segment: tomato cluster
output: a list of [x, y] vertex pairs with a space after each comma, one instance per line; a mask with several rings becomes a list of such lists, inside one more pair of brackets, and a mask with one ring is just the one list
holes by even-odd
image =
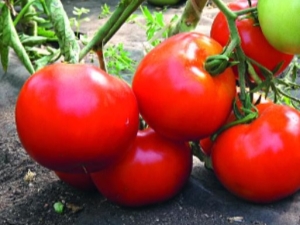
[[[205, 64], [207, 58], [221, 53], [229, 38], [229, 33], [224, 15], [220, 13], [216, 17], [212, 27], [211, 38], [197, 32], [181, 33], [169, 38], [150, 51], [141, 61], [133, 77], [132, 87], [122, 80], [110, 75], [98, 68], [85, 64], [66, 64], [60, 63], [49, 65], [38, 71], [27, 80], [21, 90], [16, 104], [15, 115], [17, 131], [21, 142], [27, 152], [36, 162], [53, 171], [63, 181], [81, 190], [97, 190], [109, 200], [123, 206], [139, 206], [157, 203], [172, 198], [181, 190], [188, 180], [192, 169], [192, 152], [189, 142], [199, 142], [211, 159], [214, 172], [222, 184], [233, 194], [250, 201], [266, 203], [281, 199], [294, 193], [300, 189], [300, 171], [298, 166], [300, 159], [300, 115], [298, 111], [288, 106], [277, 105], [267, 100], [257, 105], [258, 117], [246, 123], [233, 126], [220, 133], [213, 142], [209, 138], [227, 123], [237, 120], [233, 110], [233, 104], [237, 98], [238, 110], [243, 110], [237, 94], [235, 74], [233, 68], [226, 68], [222, 73], [213, 76], [206, 71]], [[236, 22], [242, 41], [241, 45], [246, 55], [271, 70], [283, 61], [279, 74], [289, 64], [293, 56], [275, 50], [264, 37], [259, 27], [254, 26], [253, 18], [247, 17]], [[246, 9], [245, 1], [229, 4], [232, 10]], [[148, 126], [144, 129], [139, 129], [141, 117]], [[260, 70], [256, 68], [258, 75]]]
[[[290, 54], [286, 54], [274, 48], [268, 41], [265, 37], [259, 25], [257, 25], [258, 22], [254, 15], [250, 14], [246, 16], [238, 17], [236, 21], [236, 25], [240, 36], [241, 42], [241, 46], [246, 56], [250, 58], [266, 68], [271, 71], [276, 70], [275, 75], [279, 75], [285, 70], [292, 60], [294, 56]], [[230, 37], [230, 33], [225, 15], [220, 11], [216, 16], [212, 24], [210, 35], [224, 47], [228, 42]], [[248, 1], [243, 0], [239, 0], [228, 4], [229, 8], [234, 11], [243, 10], [249, 8]], [[265, 78], [259, 67], [253, 64], [254, 69], [261, 79], [265, 79]], [[235, 67], [234, 71], [237, 78], [238, 76], [237, 69]], [[252, 1], [252, 6], [256, 6], [257, 1]], [[280, 70], [276, 68], [281, 64]]]
[[[221, 53], [222, 47], [217, 42], [204, 35], [195, 32], [179, 34], [167, 40], [150, 52], [142, 61], [134, 76], [132, 88], [125, 82], [91, 65], [79, 64], [74, 65], [61, 63], [50, 65], [38, 71], [27, 80], [20, 92], [16, 106], [16, 122], [18, 134], [26, 151], [36, 162], [54, 171], [58, 177], [70, 185], [83, 190], [92, 190], [96, 188], [111, 201], [128, 206], [138, 206], [167, 200], [177, 194], [188, 180], [192, 167], [192, 153], [188, 141], [209, 136], [223, 124], [231, 110], [231, 105], [236, 92], [234, 74], [230, 68], [220, 75], [213, 77], [203, 69], [205, 60], [208, 56]], [[139, 112], [150, 127], [138, 131], [139, 121]], [[209, 100], [215, 97], [215, 103]]]

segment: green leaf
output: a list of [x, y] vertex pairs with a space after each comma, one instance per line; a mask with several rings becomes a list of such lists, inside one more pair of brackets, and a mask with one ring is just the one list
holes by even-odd
[[0, 43], [0, 55], [2, 67], [5, 72], [7, 71], [9, 62], [9, 47], [7, 46], [2, 45], [1, 41]]
[[48, 38], [41, 36], [31, 36], [24, 34], [20, 35], [19, 37], [22, 44], [23, 45], [32, 46], [36, 45], [40, 45], [48, 41]]
[[[2, 14], [0, 16], [0, 55], [2, 67], [4, 71], [7, 71], [8, 66], [9, 62], [9, 40], [5, 39], [4, 39], [3, 35], [5, 27], [4, 18], [4, 16], [6, 15]], [[2, 8], [3, 4], [1, 7]]]
[[14, 25], [15, 26], [16, 26], [23, 16], [27, 13], [29, 8], [36, 0], [31, 0], [27, 1], [26, 5], [22, 7], [22, 9], [18, 14], [13, 23]]
[[62, 1], [56, 0], [47, 0], [46, 3], [50, 13], [50, 19], [53, 23], [54, 27], [53, 27], [58, 38], [58, 40], [61, 50], [62, 55], [63, 55], [66, 62], [73, 63], [78, 63], [79, 59], [79, 57], [80, 47], [78, 43], [75, 35], [70, 25], [69, 19], [65, 11], [61, 2]]
[[32, 74], [35, 72], [32, 64], [26, 51], [20, 41], [16, 30], [13, 23], [10, 13], [9, 9], [6, 5], [2, 7], [1, 22], [2, 27], [0, 28], [2, 45], [4, 45], [4, 53], [1, 49], [1, 62], [5, 62], [4, 63], [4, 70], [7, 65], [5, 65], [5, 64], [9, 62], [5, 59], [8, 50], [8, 46], [12, 47], [19, 58], [28, 71]]
[[37, 31], [38, 35], [49, 38], [52, 38], [57, 39], [55, 32], [51, 30], [45, 29], [44, 27], [40, 27], [40, 25], [37, 29]]
[[60, 50], [59, 49], [53, 52], [53, 53], [42, 57], [37, 60], [35, 60], [35, 66], [36, 70], [38, 70], [42, 68], [50, 63], [55, 61], [59, 58], [60, 54]]

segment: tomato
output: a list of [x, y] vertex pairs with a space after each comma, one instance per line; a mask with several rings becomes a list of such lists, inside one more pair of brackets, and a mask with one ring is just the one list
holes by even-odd
[[267, 203], [279, 200], [292, 194], [299, 190], [300, 186], [300, 169], [299, 165], [300, 159], [300, 115], [298, 111], [287, 106], [270, 103], [264, 103], [257, 106], [259, 113], [258, 118], [250, 123], [237, 125], [226, 130], [218, 136], [212, 148], [211, 158], [215, 174], [220, 181], [229, 191], [243, 199], [259, 203]]
[[90, 174], [99, 191], [109, 200], [120, 205], [133, 207], [147, 205], [165, 201], [175, 196], [183, 187], [186, 183], [190, 175], [192, 167], [192, 153], [190, 148], [187, 143], [173, 141], [157, 134], [149, 128], [145, 130], [139, 131], [135, 141], [124, 158], [117, 164], [100, 171]]
[[52, 64], [38, 71], [27, 80], [20, 91], [16, 104], [15, 115], [17, 130], [20, 140], [28, 154], [41, 165], [50, 169], [65, 172], [89, 172], [96, 171], [115, 162], [125, 153], [124, 151], [134, 140], [138, 129], [139, 121], [139, 114], [136, 99], [128, 84], [117, 78], [109, 75], [94, 66], [81, 64]]
[[[245, 54], [245, 55], [259, 63], [271, 71], [275, 69], [282, 61], [283, 63], [281, 67], [275, 75], [281, 74], [285, 68], [289, 65], [293, 58], [293, 55], [285, 54], [277, 50], [271, 46], [264, 36], [261, 29], [259, 25], [255, 25], [255, 20], [249, 16], [245, 18], [239, 18], [236, 20], [236, 24], [241, 40], [241, 46]], [[226, 18], [222, 12], [219, 12], [216, 16], [212, 24], [210, 35], [224, 47], [228, 42], [230, 35]], [[248, 1], [243, 0], [241, 1], [233, 2], [228, 4], [229, 8], [234, 11], [240, 10], [248, 8]], [[256, 72], [263, 80], [264, 78], [258, 67], [253, 65]], [[236, 77], [238, 77], [237, 69], [235, 69]], [[255, 6], [257, 1], [252, 1]]]
[[67, 173], [58, 171], [54, 171], [58, 178], [67, 184], [77, 189], [84, 191], [92, 191], [96, 190], [96, 187], [93, 182], [90, 176], [90, 174], [86, 173]]
[[206, 36], [195, 32], [189, 33], [181, 33], [171, 37], [163, 42], [152, 50], [143, 58], [138, 67], [134, 76], [132, 87], [137, 99], [141, 114], [150, 127], [160, 134], [175, 140], [187, 141], [188, 140], [196, 140], [208, 136], [217, 130], [225, 121], [232, 108], [232, 104], [235, 94], [235, 79], [231, 68], [226, 69], [222, 74], [215, 76], [211, 76], [204, 68], [204, 63], [207, 57], [221, 52], [222, 48], [217, 42]]
[[[201, 139], [199, 142], [200, 147], [201, 145], [201, 150], [208, 156], [210, 156], [213, 143], [214, 143], [211, 139], [211, 137], [206, 137], [208, 138]], [[259, 93], [253, 93], [253, 100], [252, 98], [253, 104], [264, 103], [268, 103], [272, 102], [270, 99], [266, 98]], [[224, 125], [227, 123], [234, 122], [232, 121], [236, 120], [236, 115], [235, 117], [233, 110], [228, 117]], [[236, 99], [236, 103], [239, 108], [243, 107], [242, 106], [242, 104], [237, 94]], [[239, 90], [238, 91], [239, 93]]]
[[278, 50], [285, 53], [290, 54], [300, 54], [300, 34], [299, 36], [300, 25], [298, 21], [300, 20], [300, 0], [287, 0], [283, 1], [277, 0], [259, 0], [257, 8], [258, 12], [258, 16], [261, 28], [264, 35], [271, 45]]

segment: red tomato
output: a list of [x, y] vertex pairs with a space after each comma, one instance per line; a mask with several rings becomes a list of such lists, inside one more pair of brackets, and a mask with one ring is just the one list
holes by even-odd
[[141, 114], [150, 127], [160, 134], [175, 140], [187, 141], [188, 140], [196, 140], [210, 135], [216, 131], [225, 121], [232, 108], [232, 103], [236, 92], [234, 75], [230, 67], [221, 74], [216, 76], [211, 76], [204, 68], [204, 62], [208, 56], [219, 54], [223, 49], [217, 42], [206, 36], [195, 32], [178, 34], [166, 40], [155, 48], [144, 57], [137, 69], [133, 81], [132, 88], [137, 98], [139, 107]]
[[216, 175], [222, 184], [232, 193], [242, 198], [253, 202], [262, 203], [267, 203], [279, 200], [292, 194], [299, 190], [300, 186], [300, 171], [299, 167], [300, 157], [300, 115], [298, 111], [290, 107], [271, 103], [258, 104], [259, 115], [257, 119], [248, 124], [237, 125], [226, 130], [218, 136], [213, 146], [211, 155], [213, 168]]
[[[275, 69], [279, 63], [283, 62], [283, 64], [279, 71], [275, 74], [278, 75], [289, 65], [293, 58], [293, 55], [285, 54], [277, 50], [271, 46], [264, 36], [261, 29], [259, 25], [255, 25], [254, 19], [249, 16], [245, 18], [240, 17], [236, 20], [236, 24], [241, 40], [241, 46], [243, 50], [246, 55], [259, 63], [271, 71]], [[215, 18], [212, 25], [211, 30], [211, 37], [217, 41], [223, 46], [227, 44], [230, 36], [227, 22], [226, 18], [222, 12], [219, 12]], [[231, 10], [235, 11], [244, 9], [248, 8], [248, 1], [243, 0], [235, 2], [229, 3], [228, 6]], [[257, 66], [254, 66], [256, 72], [263, 80], [264, 77]], [[255, 5], [256, 7], [257, 1], [252, 1], [254, 7]], [[233, 69], [236, 74], [238, 78], [237, 69]]]
[[77, 189], [84, 191], [91, 191], [96, 190], [96, 187], [93, 182], [90, 176], [90, 174], [86, 173], [67, 173], [58, 171], [54, 171], [54, 172], [58, 177], [61, 180], [71, 186]]
[[21, 90], [16, 105], [16, 121], [17, 131], [22, 144], [29, 155], [41, 165], [50, 169], [65, 172], [89, 172], [96, 171], [115, 162], [125, 153], [124, 151], [134, 140], [138, 129], [139, 121], [139, 114], [136, 99], [130, 87], [123, 81], [107, 74], [103, 71], [91, 65], [78, 64], [74, 65], [68, 64], [52, 64], [38, 71], [27, 80]]
[[93, 180], [98, 189], [108, 200], [124, 206], [140, 206], [152, 204], [167, 200], [175, 196], [183, 187], [189, 178], [192, 166], [192, 155], [191, 150], [187, 143], [172, 141], [159, 135], [151, 129], [145, 129], [147, 130], [139, 131], [135, 141], [126, 155], [120, 162], [115, 165], [100, 171], [90, 174]]
[[[211, 137], [206, 137], [208, 138], [201, 139], [199, 142], [202, 151], [208, 156], [212, 155], [211, 154], [211, 149], [214, 142], [211, 139]], [[256, 101], [259, 101], [259, 103], [267, 103], [271, 102], [271, 100], [267, 98], [263, 97], [259, 97], [262, 95], [258, 93], [254, 93], [253, 96], [253, 104], [257, 104], [258, 102]], [[233, 111], [232, 111], [228, 117], [224, 125], [227, 123], [233, 122], [236, 118]], [[237, 103], [236, 101], [236, 103], [239, 108], [243, 107], [242, 106], [242, 104], [238, 96], [236, 96]]]

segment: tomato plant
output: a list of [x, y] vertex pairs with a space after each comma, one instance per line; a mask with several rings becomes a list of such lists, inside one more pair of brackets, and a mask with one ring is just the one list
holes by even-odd
[[300, 13], [299, 15], [300, 7], [300, 2], [297, 0], [289, 0], [285, 1], [275, 0], [259, 0], [257, 8], [258, 10], [258, 16], [263, 34], [272, 46], [282, 52], [289, 54], [300, 54], [300, 35], [299, 37], [300, 24], [296, 21], [300, 21]]
[[149, 2], [151, 4], [159, 6], [173, 5], [178, 3], [181, 1], [179, 0], [147, 0], [147, 2]]
[[189, 140], [196, 140], [208, 136], [217, 130], [225, 121], [231, 110], [232, 103], [236, 92], [234, 75], [231, 68], [226, 69], [224, 73], [216, 76], [212, 76], [203, 68], [205, 60], [208, 56], [218, 54], [222, 51], [222, 47], [214, 40], [204, 35], [195, 32], [178, 34], [169, 38], [156, 47], [144, 57], [137, 69], [133, 79], [132, 87], [137, 99], [141, 114], [150, 127], [160, 134], [173, 139], [186, 141]]
[[[283, 53], [277, 50], [273, 47], [271, 45], [264, 36], [260, 27], [255, 20], [251, 14], [241, 17], [236, 20], [236, 24], [241, 40], [241, 46], [246, 56], [254, 60], [271, 71], [276, 70], [278, 65], [282, 63], [280, 68], [275, 75], [278, 75], [289, 65], [293, 58], [293, 55]], [[224, 46], [228, 43], [230, 35], [227, 22], [225, 15], [220, 11], [216, 16], [212, 24], [210, 35], [214, 39]], [[248, 8], [248, 1], [243, 0], [234, 2], [228, 4], [228, 6], [231, 10], [236, 11]], [[260, 78], [264, 79], [263, 75], [259, 68], [255, 65], [253, 65], [256, 72], [260, 77]], [[234, 69], [237, 78], [237, 69]], [[255, 6], [257, 1], [252, 1]], [[273, 30], [277, 30], [277, 28], [272, 27]]]
[[82, 64], [52, 64], [38, 71], [28, 79], [22, 88], [17, 100], [15, 113], [17, 130], [20, 140], [28, 154], [41, 165], [50, 169], [65, 172], [92, 172], [114, 163], [120, 157], [125, 154], [125, 150], [133, 141], [137, 133], [139, 121], [139, 114], [136, 99], [129, 85], [123, 81], [107, 74], [94, 66]]
[[165, 138], [159, 135], [151, 129], [139, 131], [133, 144], [130, 148], [126, 155], [119, 163], [100, 171], [91, 174], [92, 179], [100, 192], [109, 200], [124, 206], [139, 206], [152, 204], [164, 201], [169, 199], [176, 195], [182, 188], [189, 178], [192, 166], [192, 157], [191, 150], [187, 143], [174, 141]]
[[266, 203], [282, 199], [296, 192], [300, 187], [300, 172], [299, 168], [300, 154], [300, 115], [298, 111], [290, 107], [271, 103], [257, 104], [258, 114], [258, 118], [250, 123], [237, 125], [226, 130], [218, 136], [213, 145], [211, 154], [214, 171], [221, 183], [232, 193], [242, 198], [253, 202]]
[[54, 172], [59, 179], [71, 186], [77, 189], [84, 191], [92, 191], [96, 190], [96, 187], [93, 182], [90, 176], [90, 174], [86, 173], [69, 173], [57, 171], [54, 171]]

